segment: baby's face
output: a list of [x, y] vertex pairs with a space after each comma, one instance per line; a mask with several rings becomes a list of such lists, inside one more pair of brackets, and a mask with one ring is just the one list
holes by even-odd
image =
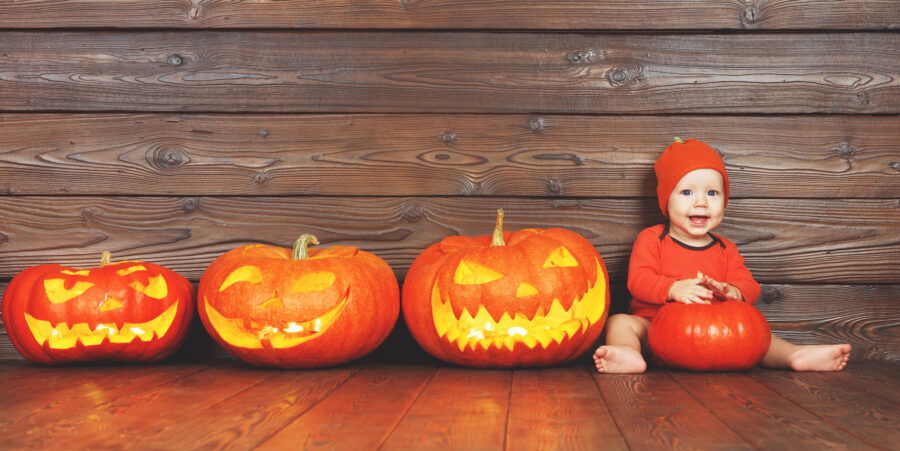
[[712, 169], [698, 169], [688, 173], [678, 181], [669, 197], [667, 209], [671, 224], [670, 233], [673, 237], [686, 244], [693, 246], [703, 246], [712, 241], [708, 233], [717, 227], [723, 219], [725, 205], [723, 176], [717, 171]]

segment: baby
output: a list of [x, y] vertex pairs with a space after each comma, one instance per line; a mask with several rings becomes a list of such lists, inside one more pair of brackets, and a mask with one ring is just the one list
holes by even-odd
[[[723, 160], [716, 151], [704, 142], [693, 140], [682, 141], [677, 138], [654, 164], [658, 185], [657, 192], [660, 208], [670, 222], [645, 229], [636, 238], [629, 263], [628, 288], [633, 296], [628, 314], [617, 314], [609, 318], [606, 327], [606, 345], [598, 347], [593, 356], [597, 370], [606, 373], [641, 373], [648, 368], [640, 350], [646, 347], [650, 321], [665, 302], [708, 303], [714, 299], [739, 301], [754, 304], [760, 294], [760, 286], [752, 277], [734, 243], [710, 232], [722, 223], [729, 193], [729, 184]], [[797, 371], [835, 371], [843, 369], [849, 359], [850, 344], [803, 346], [795, 345], [772, 335], [770, 348], [760, 364], [765, 367], [793, 369]]]

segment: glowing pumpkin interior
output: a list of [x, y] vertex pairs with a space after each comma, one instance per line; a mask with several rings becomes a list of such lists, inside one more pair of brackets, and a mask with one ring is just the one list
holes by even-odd
[[[329, 311], [309, 320], [273, 320], [271, 315], [261, 315], [254, 319], [253, 311], [279, 310], [286, 308], [282, 299], [276, 291], [256, 305], [245, 318], [228, 318], [217, 310], [204, 298], [205, 312], [212, 326], [224, 341], [233, 346], [250, 349], [260, 349], [264, 347], [264, 342], [276, 349], [291, 348], [314, 338], [328, 329], [342, 313], [347, 303], [349, 291]], [[337, 276], [331, 272], [323, 271], [302, 274], [290, 284], [289, 295], [323, 292], [333, 286]], [[239, 283], [262, 286], [264, 282], [262, 271], [256, 266], [248, 265], [237, 268], [229, 274], [219, 288], [219, 293]]]
[[[164, 336], [174, 322], [178, 309], [179, 302], [175, 301], [159, 315], [149, 321], [139, 322], [107, 322], [97, 321], [73, 323], [59, 322], [54, 324], [50, 321], [39, 319], [26, 312], [25, 318], [30, 332], [38, 344], [42, 346], [47, 342], [50, 349], [72, 349], [79, 343], [84, 346], [97, 346], [107, 341], [111, 343], [129, 343], [137, 340], [145, 342]], [[91, 282], [82, 280], [72, 283], [63, 278], [44, 279], [43, 284], [44, 293], [51, 304], [65, 304], [83, 295], [96, 285]], [[168, 286], [165, 279], [161, 274], [150, 278], [146, 286], [138, 281], [128, 284], [131, 288], [154, 300], [164, 300], [168, 295]], [[107, 296], [97, 307], [97, 317], [106, 312], [115, 312], [125, 308], [127, 300], [121, 300]], [[145, 266], [138, 264], [117, 270], [116, 274], [121, 277], [142, 271], [149, 271]], [[70, 276], [89, 276], [92, 270], [62, 270], [59, 274]]]
[[[549, 309], [538, 308], [531, 318], [520, 312], [504, 312], [497, 322], [483, 304], [473, 313], [464, 308], [459, 316], [455, 314], [450, 302], [441, 299], [439, 285], [435, 282], [431, 298], [431, 311], [436, 331], [439, 336], [458, 346], [460, 351], [492, 348], [513, 350], [518, 342], [532, 349], [539, 345], [545, 349], [553, 342], [559, 343], [587, 330], [603, 318], [606, 306], [606, 282], [599, 261], [595, 260], [597, 278], [580, 297], [571, 301], [569, 309], [558, 299], [554, 298]], [[494, 282], [507, 276], [501, 272], [472, 261], [461, 260], [454, 274], [454, 282], [463, 285], [476, 285]], [[543, 264], [542, 268], [565, 267], [578, 267], [578, 262], [564, 246], [553, 250]], [[538, 287], [526, 282], [520, 282], [515, 294], [516, 298], [525, 298], [539, 293]]]

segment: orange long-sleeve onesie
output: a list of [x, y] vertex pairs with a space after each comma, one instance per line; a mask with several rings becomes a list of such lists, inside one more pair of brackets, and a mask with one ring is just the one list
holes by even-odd
[[635, 241], [629, 263], [628, 288], [633, 297], [629, 309], [630, 314], [651, 319], [667, 300], [667, 295], [670, 287], [676, 280], [696, 278], [698, 270], [718, 281], [733, 285], [740, 290], [745, 302], [754, 304], [760, 295], [760, 287], [744, 264], [744, 259], [738, 252], [735, 244], [724, 238], [712, 234], [713, 242], [703, 247], [693, 247], [673, 239], [668, 233], [668, 224], [660, 224], [643, 230]]

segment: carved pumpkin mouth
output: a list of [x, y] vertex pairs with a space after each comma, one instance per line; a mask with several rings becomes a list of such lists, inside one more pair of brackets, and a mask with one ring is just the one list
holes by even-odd
[[204, 299], [205, 310], [210, 323], [222, 339], [234, 346], [251, 349], [262, 349], [265, 341], [270, 347], [280, 349], [293, 347], [312, 339], [324, 332], [331, 326], [346, 307], [348, 296], [345, 295], [335, 307], [317, 318], [302, 323], [292, 322], [284, 322], [276, 325], [270, 320], [260, 321], [240, 318], [230, 319], [221, 314]]
[[549, 310], [545, 311], [540, 306], [532, 318], [528, 318], [521, 312], [510, 313], [505, 311], [499, 321], [495, 321], [482, 304], [474, 316], [464, 308], [459, 318], [455, 315], [449, 302], [443, 302], [440, 297], [438, 284], [434, 285], [431, 302], [433, 320], [438, 335], [457, 345], [462, 352], [467, 348], [474, 350], [480, 346], [484, 351], [492, 347], [499, 349], [505, 348], [511, 351], [517, 343], [522, 343], [529, 348], [535, 348], [538, 344], [545, 349], [553, 342], [560, 344], [565, 340], [587, 330], [604, 316], [606, 293], [606, 287], [603, 271], [597, 270], [597, 279], [581, 298], [573, 300], [571, 307], [567, 310], [558, 299], [554, 299]]
[[133, 323], [125, 322], [121, 324], [109, 323], [101, 323], [94, 325], [87, 323], [77, 323], [71, 326], [63, 322], [53, 326], [51, 322], [35, 318], [29, 314], [25, 313], [26, 322], [35, 340], [42, 346], [48, 342], [51, 349], [69, 349], [75, 347], [77, 343], [87, 346], [96, 346], [108, 341], [112, 343], [130, 343], [136, 340], [143, 342], [148, 342], [164, 336], [174, 321], [178, 310], [178, 302], [175, 302], [165, 311], [154, 319], [140, 323]]

